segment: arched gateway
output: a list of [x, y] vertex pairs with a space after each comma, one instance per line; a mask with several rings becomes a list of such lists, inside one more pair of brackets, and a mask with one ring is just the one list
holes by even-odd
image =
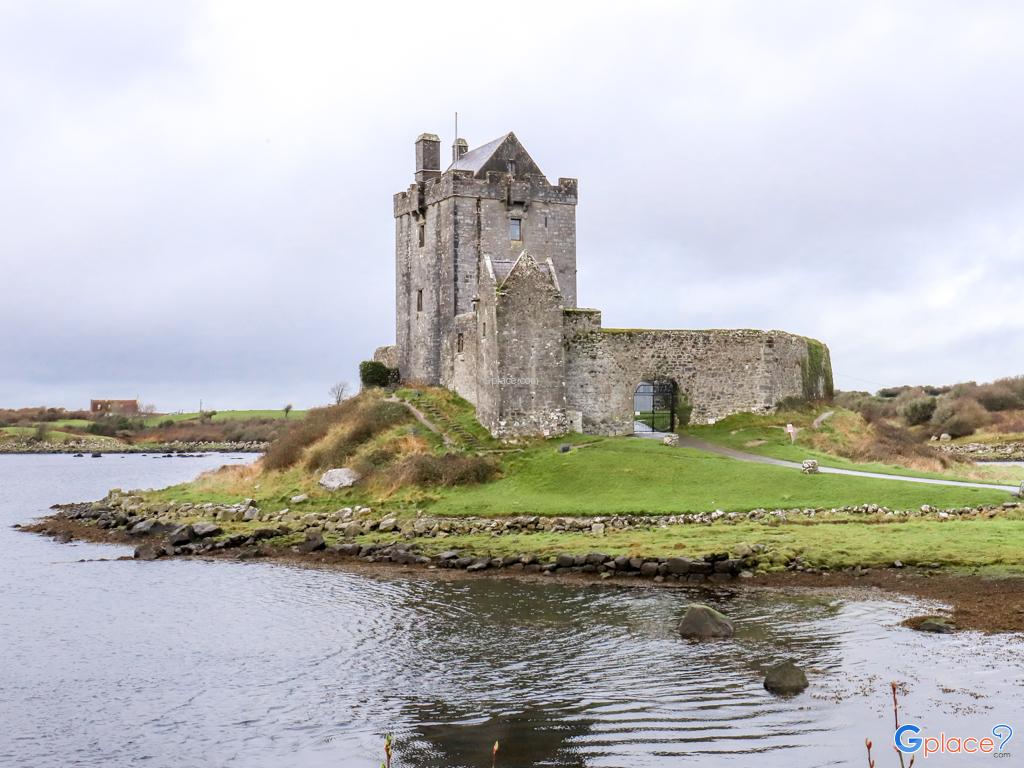
[[635, 389], [633, 400], [634, 422], [634, 433], [638, 434], [674, 431], [676, 424], [676, 398], [677, 388], [675, 382], [670, 380], [653, 380], [651, 381], [642, 381]]

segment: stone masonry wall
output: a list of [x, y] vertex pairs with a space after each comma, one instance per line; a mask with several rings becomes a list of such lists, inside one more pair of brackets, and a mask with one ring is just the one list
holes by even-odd
[[583, 412], [583, 432], [603, 434], [627, 434], [633, 432], [633, 395], [639, 382], [672, 380], [693, 407], [691, 422], [704, 424], [740, 411], [768, 412], [783, 398], [804, 396], [804, 369], [808, 356], [808, 339], [779, 331], [733, 330], [644, 330], [594, 329], [593, 316], [582, 317], [577, 313], [566, 313], [567, 408]]

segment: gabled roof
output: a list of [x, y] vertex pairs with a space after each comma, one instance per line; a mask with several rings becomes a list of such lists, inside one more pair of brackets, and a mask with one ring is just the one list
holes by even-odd
[[535, 270], [544, 276], [556, 291], [560, 292], [560, 286], [551, 260], [537, 261], [525, 248], [514, 261], [509, 259], [497, 260], [487, 257], [494, 275], [496, 286], [499, 290], [507, 285], [514, 272], [529, 269]]
[[451, 165], [449, 170], [459, 170], [472, 171], [474, 174], [479, 172], [483, 166], [494, 154], [499, 147], [511, 133], [509, 133], [467, 152], [458, 160]]
[[489, 171], [506, 173], [509, 159], [516, 161], [516, 177], [528, 174], [543, 176], [542, 172], [513, 133], [509, 132], [503, 136], [467, 152], [447, 169], [472, 172], [476, 178], [484, 178]]

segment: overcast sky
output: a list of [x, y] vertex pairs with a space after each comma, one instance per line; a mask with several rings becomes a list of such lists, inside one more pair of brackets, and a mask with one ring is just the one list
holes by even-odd
[[357, 380], [356, 363], [395, 338], [392, 195], [412, 182], [415, 137], [424, 130], [441, 134], [447, 156], [455, 110], [471, 148], [514, 129], [549, 178], [579, 177], [578, 256], [580, 305], [602, 308], [606, 327], [772, 327], [816, 337], [829, 344], [840, 389], [1024, 375], [1024, 5], [1014, 2], [823, 2], [561, 3], [444, 3], [186, 2], [0, 2], [0, 406], [51, 404], [83, 408], [91, 397], [139, 397], [163, 410], [316, 405], [338, 379]]

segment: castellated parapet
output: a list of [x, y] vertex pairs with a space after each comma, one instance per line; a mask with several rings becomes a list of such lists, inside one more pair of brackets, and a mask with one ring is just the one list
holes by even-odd
[[403, 381], [450, 387], [476, 406], [478, 418], [495, 436], [556, 435], [571, 431], [605, 434], [631, 434], [638, 424], [637, 386], [654, 383], [670, 388], [673, 414], [684, 403], [693, 421], [709, 422], [740, 411], [769, 411], [784, 398], [830, 396], [832, 385], [827, 347], [813, 340], [779, 331], [604, 329], [599, 310], [577, 308], [575, 216], [579, 188], [576, 179], [562, 178], [551, 185], [513, 133], [470, 151], [462, 138], [453, 144], [451, 166], [440, 170], [440, 139], [425, 133], [416, 140], [415, 183], [394, 196], [396, 276], [396, 346], [379, 348], [374, 358], [399, 368]]

